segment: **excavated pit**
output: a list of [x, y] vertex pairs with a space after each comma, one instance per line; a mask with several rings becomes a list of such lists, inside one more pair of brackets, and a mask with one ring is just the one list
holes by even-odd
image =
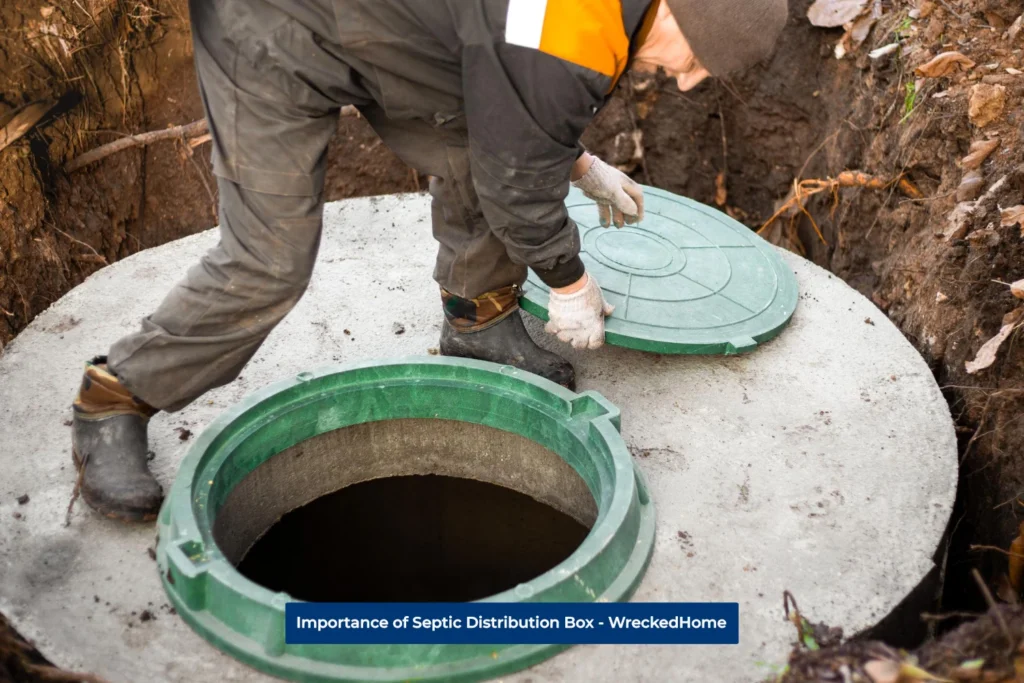
[[230, 493], [216, 515], [213, 532], [219, 548], [246, 578], [274, 591], [282, 591], [299, 600], [343, 602], [433, 602], [478, 600], [532, 580], [567, 559], [585, 539], [597, 516], [595, 501], [582, 478], [557, 454], [521, 436], [476, 424], [444, 420], [401, 419], [367, 423], [328, 432], [288, 448], [253, 470]]
[[299, 600], [321, 602], [458, 602], [482, 599], [530, 581], [568, 558], [584, 539], [589, 529], [573, 518], [526, 495], [496, 485], [452, 477], [425, 475], [381, 479], [353, 485], [289, 512], [265, 532], [236, 567], [247, 578], [271, 590], [285, 592]]

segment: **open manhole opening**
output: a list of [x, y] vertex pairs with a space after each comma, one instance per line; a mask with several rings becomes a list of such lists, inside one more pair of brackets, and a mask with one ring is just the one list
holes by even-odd
[[[521, 436], [480, 425], [444, 420], [394, 420], [350, 427], [314, 437], [280, 453], [252, 472], [233, 490], [218, 515], [213, 535], [244, 576], [270, 590], [283, 592], [298, 600], [322, 602], [451, 602], [477, 600], [512, 589], [535, 578], [566, 560], [584, 541], [596, 517], [596, 505], [584, 481], [557, 454]], [[252, 522], [283, 512], [262, 530]], [[334, 488], [308, 502], [311, 495]], [[307, 482], [319, 482], [311, 492]]]
[[481, 680], [521, 669], [565, 649], [557, 645], [425, 645], [353, 646], [286, 643], [283, 614], [288, 601], [376, 602], [503, 601], [585, 602], [626, 600], [637, 588], [653, 552], [654, 510], [645, 483], [619, 434], [619, 410], [597, 393], [577, 394], [515, 368], [462, 359], [416, 358], [302, 373], [242, 401], [213, 423], [192, 445], [159, 516], [157, 558], [163, 584], [179, 615], [210, 643], [268, 674], [300, 681]]
[[245, 555], [237, 568], [244, 576], [271, 590], [285, 592], [298, 600], [318, 602], [457, 602], [478, 600], [511, 589], [546, 572], [571, 556], [590, 530], [566, 514], [521, 493], [494, 484], [445, 476], [428, 475], [384, 478], [347, 487], [290, 512], [268, 530]]

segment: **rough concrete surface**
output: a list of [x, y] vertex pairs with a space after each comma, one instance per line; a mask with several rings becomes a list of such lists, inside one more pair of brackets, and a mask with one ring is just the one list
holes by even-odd
[[[951, 511], [956, 485], [956, 446], [949, 411], [924, 361], [881, 312], [833, 275], [787, 253], [803, 293], [791, 325], [781, 336], [749, 355], [732, 357], [668, 357], [607, 347], [595, 352], [569, 353], [579, 370], [581, 389], [598, 390], [623, 409], [622, 434], [649, 479], [658, 514], [656, 549], [635, 601], [738, 601], [742, 607], [740, 647], [592, 646], [574, 648], [508, 680], [523, 681], [747, 681], [761, 679], [784, 660], [794, 632], [782, 615], [782, 591], [789, 588], [812, 618], [855, 632], [880, 620], [925, 576]], [[85, 359], [104, 350], [156, 306], [167, 288], [217, 239], [212, 231], [145, 251], [100, 271], [45, 312], [6, 349], [0, 364], [0, 610], [55, 663], [121, 681], [251, 681], [265, 678], [207, 645], [169, 610], [148, 549], [154, 545], [153, 526], [122, 526], [77, 504], [69, 528], [63, 522], [76, 475], [69, 455], [69, 407]], [[430, 277], [433, 255], [427, 197], [410, 195], [329, 204], [321, 256], [309, 292], [238, 379], [176, 414], [156, 416], [151, 425], [152, 468], [167, 488], [188, 446], [176, 427], [197, 433], [226, 407], [268, 383], [323, 364], [425, 353], [436, 345], [441, 317], [437, 289]], [[566, 347], [550, 337], [543, 343], [564, 352]], [[394, 323], [403, 323], [406, 333], [395, 336]], [[147, 608], [156, 618], [139, 619]]]

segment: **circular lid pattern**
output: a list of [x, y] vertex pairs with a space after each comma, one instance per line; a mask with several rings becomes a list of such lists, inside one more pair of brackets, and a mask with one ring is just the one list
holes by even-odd
[[[779, 334], [795, 312], [798, 290], [796, 278], [773, 247], [741, 223], [708, 206], [655, 188], [645, 187], [645, 218], [639, 226], [601, 228], [596, 205], [573, 187], [566, 201], [570, 216], [577, 222], [582, 239], [581, 258], [601, 286], [609, 303], [616, 307], [606, 324], [606, 341], [610, 344], [645, 351], [672, 354], [732, 354], [748, 351]], [[531, 271], [522, 301], [523, 309], [546, 320], [549, 288]]]

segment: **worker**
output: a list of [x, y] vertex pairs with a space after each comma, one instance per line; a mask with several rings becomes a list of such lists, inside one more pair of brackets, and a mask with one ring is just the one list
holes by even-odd
[[[433, 234], [439, 244], [435, 269], [444, 317], [439, 347], [442, 354], [512, 365], [573, 389], [576, 375], [570, 362], [536, 345], [520, 319], [518, 298], [530, 267], [551, 290], [546, 331], [577, 348], [595, 349], [604, 342], [604, 318], [613, 311], [579, 258], [580, 236], [563, 203], [571, 183], [597, 204], [604, 227], [639, 222], [643, 216], [643, 190], [626, 175], [585, 151], [578, 139], [627, 69], [664, 70], [686, 91], [710, 75], [724, 76], [770, 55], [787, 17], [786, 0], [243, 0], [191, 0], [190, 15], [199, 86], [212, 139], [212, 161], [219, 188], [220, 241], [178, 283], [137, 331], [115, 342], [108, 354], [88, 362], [73, 408], [73, 457], [81, 472], [81, 495], [90, 506], [110, 517], [128, 521], [154, 520], [164, 493], [147, 466], [147, 423], [157, 411], [177, 411], [209, 390], [232, 381], [308, 287], [321, 235], [326, 152], [342, 107], [353, 104], [392, 151], [429, 178]], [[365, 226], [349, 225], [353, 236]]]

